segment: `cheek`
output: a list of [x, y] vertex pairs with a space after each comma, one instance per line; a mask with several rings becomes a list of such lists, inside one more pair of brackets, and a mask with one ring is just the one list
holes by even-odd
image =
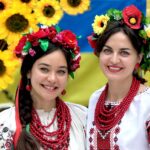
[[64, 77], [61, 81], [64, 87], [66, 87], [68, 82], [68, 76], [66, 77]]
[[34, 72], [31, 76], [31, 82], [35, 84], [40, 82], [42, 80], [46, 78], [41, 74], [37, 72]]
[[108, 61], [106, 57], [101, 55], [99, 58], [99, 63], [100, 67], [104, 66], [107, 62], [108, 64]]

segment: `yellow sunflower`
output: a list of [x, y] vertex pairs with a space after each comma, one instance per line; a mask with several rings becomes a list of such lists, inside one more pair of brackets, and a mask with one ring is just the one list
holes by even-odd
[[4, 12], [5, 11], [6, 11], [11, 7], [12, 1], [8, 0], [10, 1], [2, 0], [0, 0], [0, 14]]
[[88, 10], [90, 5], [90, 0], [60, 0], [60, 4], [62, 8], [67, 14], [74, 15], [81, 14]]
[[16, 5], [16, 3], [20, 5], [23, 4], [25, 4], [29, 7], [33, 9], [36, 5], [36, 2], [39, 0], [15, 0], [14, 4]]
[[58, 23], [62, 17], [63, 16], [63, 12], [60, 6], [58, 1], [54, 0], [41, 0], [39, 1], [38, 1], [36, 6], [34, 10], [35, 16], [36, 14], [36, 18], [39, 24], [40, 23], [47, 25], [54, 25]]
[[109, 19], [110, 18], [106, 15], [102, 15], [100, 16], [96, 15], [94, 21], [94, 23], [92, 25], [94, 33], [96, 33], [98, 35], [102, 33], [105, 29], [107, 25], [107, 23]]
[[[13, 7], [7, 11], [4, 12], [3, 15], [0, 15], [0, 21], [1, 19], [0, 28], [0, 39], [7, 39], [8, 43], [13, 43], [13, 42], [17, 43], [21, 36], [21, 34], [28, 32], [30, 28], [31, 28], [36, 31], [38, 27], [37, 28], [36, 21], [34, 15], [35, 14], [31, 14], [31, 10], [26, 4], [18, 5], [17, 2], [15, 6], [14, 4]], [[22, 9], [17, 9], [20, 8]]]
[[19, 61], [13, 56], [12, 52], [8, 50], [2, 51], [0, 49], [0, 90], [3, 90], [7, 88], [9, 84], [12, 84], [14, 80], [13, 78], [14, 74], [13, 74], [16, 70], [17, 66], [19, 66]]

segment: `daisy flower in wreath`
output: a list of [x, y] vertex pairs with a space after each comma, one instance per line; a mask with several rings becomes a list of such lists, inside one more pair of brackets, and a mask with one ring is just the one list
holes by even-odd
[[67, 14], [74, 15], [81, 14], [88, 10], [90, 5], [90, 0], [60, 0], [60, 4], [62, 8]]
[[[8, 43], [13, 43], [14, 41], [16, 44], [22, 35], [20, 34], [22, 34], [29, 31], [30, 28], [37, 30], [36, 20], [35, 19], [34, 14], [31, 14], [31, 9], [24, 4], [20, 5], [19, 6], [16, 2], [16, 5], [13, 5], [13, 7], [7, 11], [4, 12], [3, 15], [0, 15], [0, 21], [1, 19], [0, 28], [0, 39], [7, 39]], [[22, 9], [18, 9], [18, 5], [20, 8]]]
[[50, 26], [52, 25], [56, 25], [60, 20], [63, 16], [63, 11], [60, 6], [58, 1], [56, 0], [39, 0], [41, 1], [37, 1], [36, 7], [34, 9], [34, 13], [36, 16], [37, 22], [40, 23]]
[[0, 90], [5, 90], [8, 86], [9, 85], [13, 83], [14, 79], [14, 74], [13, 74], [16, 70], [16, 69], [19, 65], [19, 61], [15, 58], [12, 51], [8, 50], [2, 51], [0, 49]]
[[2, 12], [7, 11], [7, 8], [8, 10], [11, 6], [12, 1], [0, 0], [0, 13], [4, 13]]
[[106, 15], [102, 15], [100, 16], [96, 15], [94, 21], [92, 25], [94, 33], [97, 33], [95, 34], [100, 35], [102, 32], [103, 34], [103, 32], [105, 29], [107, 25], [107, 23], [109, 19], [110, 18]]

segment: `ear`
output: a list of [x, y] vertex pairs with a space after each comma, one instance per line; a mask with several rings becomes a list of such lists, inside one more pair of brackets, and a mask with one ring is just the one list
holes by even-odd
[[143, 54], [141, 52], [138, 56], [138, 63], [140, 64], [142, 60], [143, 56]]

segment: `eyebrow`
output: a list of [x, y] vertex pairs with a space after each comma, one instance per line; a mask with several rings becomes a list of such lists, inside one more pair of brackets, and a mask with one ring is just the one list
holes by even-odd
[[[132, 49], [126, 48], [122, 48], [119, 50], [123, 50], [121, 51], [125, 50], [130, 51]], [[110, 49], [112, 49], [110, 46], [106, 45], [103, 46], [106, 47]]]
[[[40, 63], [39, 66], [42, 66], [51, 67], [51, 65], [44, 63]], [[67, 66], [59, 66], [59, 68], [65, 69], [69, 69], [68, 68]]]

